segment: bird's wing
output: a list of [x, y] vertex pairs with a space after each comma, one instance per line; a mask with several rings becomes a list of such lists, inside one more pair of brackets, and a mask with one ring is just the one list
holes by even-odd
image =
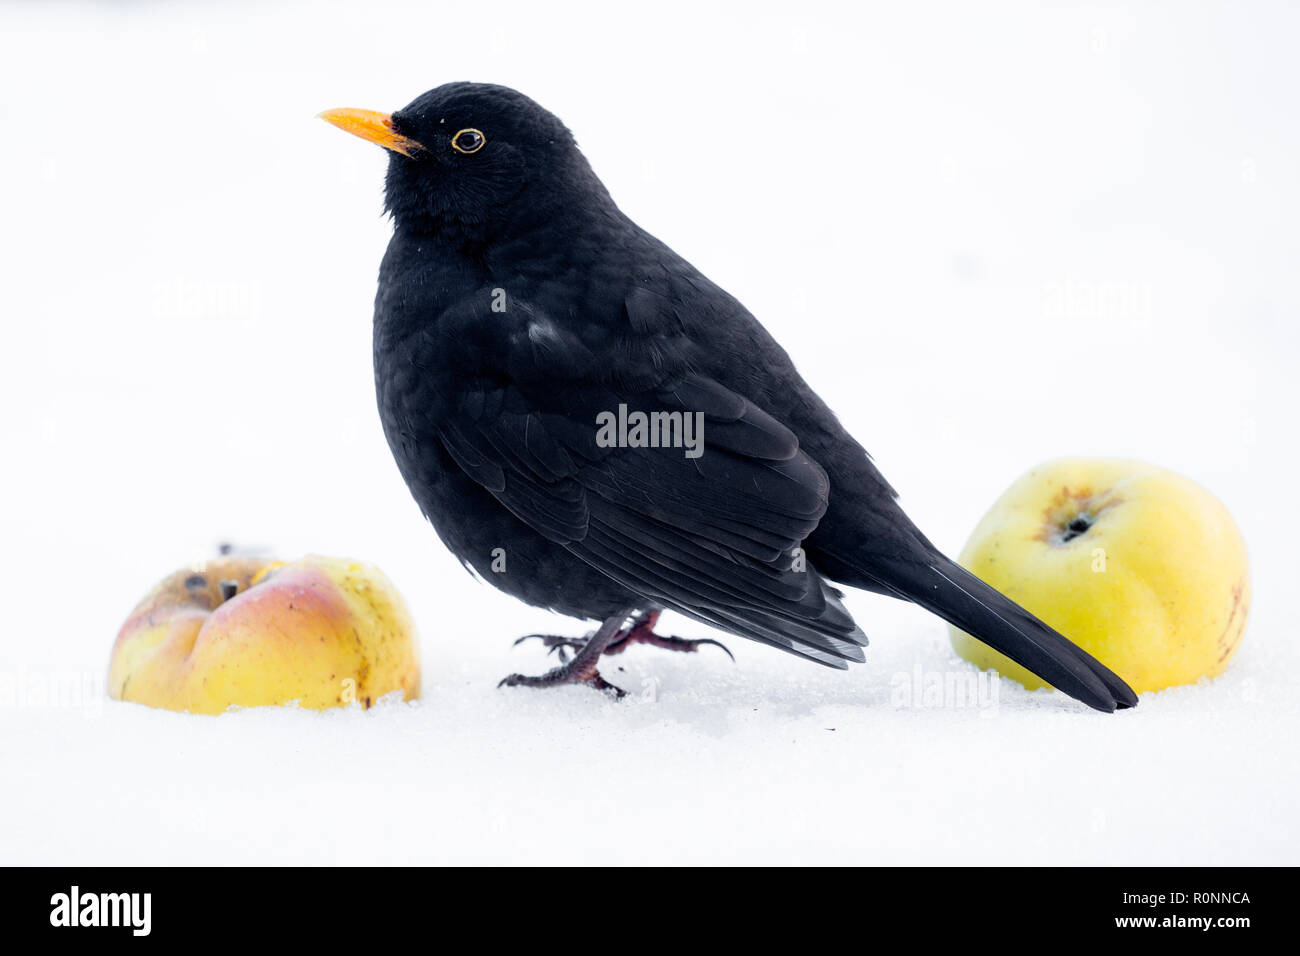
[[[648, 600], [719, 627], [836, 667], [861, 659], [865, 639], [830, 586], [803, 560], [799, 547], [826, 510], [829, 486], [825, 471], [803, 451], [789, 429], [739, 395], [707, 377], [687, 370], [661, 370], [661, 380], [649, 387], [627, 387], [607, 375], [557, 376], [556, 370], [599, 367], [600, 362], [578, 338], [533, 315], [517, 329], [494, 371], [465, 381], [437, 424], [441, 440], [456, 463], [527, 525]], [[636, 432], [637, 412], [655, 425], [661, 447], [651, 447], [650, 431]]]

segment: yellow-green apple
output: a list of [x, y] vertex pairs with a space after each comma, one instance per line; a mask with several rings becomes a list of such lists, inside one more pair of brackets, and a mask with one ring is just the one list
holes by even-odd
[[291, 703], [318, 709], [358, 702], [363, 708], [395, 689], [411, 700], [420, 694], [420, 672], [415, 627], [400, 595], [382, 571], [365, 563], [310, 555], [294, 563], [228, 556], [179, 570], [161, 581], [135, 608], [117, 635], [109, 665], [109, 693], [113, 698], [174, 710], [215, 715], [230, 708]]
[[[1132, 460], [1062, 459], [1035, 467], [1012, 485], [980, 522], [959, 558], [961, 564], [1098, 658], [1140, 693], [1220, 675], [1240, 645], [1252, 594], [1245, 542], [1225, 507], [1203, 487], [1166, 469]], [[962, 631], [951, 628], [952, 645], [961, 656], [983, 668], [991, 667], [1031, 688], [1046, 686], [1039, 678]]]

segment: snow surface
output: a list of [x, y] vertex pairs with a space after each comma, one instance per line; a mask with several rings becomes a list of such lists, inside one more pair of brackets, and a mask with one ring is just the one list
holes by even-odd
[[[867, 12], [842, 4], [729, 8], [695, 1], [638, 7], [474, 2], [389, 10], [380, 5], [6, 5], [0, 12], [0, 261], [3, 265], [1, 567], [8, 597], [0, 653], [0, 863], [491, 862], [1298, 863], [1297, 695], [1295, 466], [1300, 130], [1295, 121], [1297, 11], [1278, 5], [894, 5]], [[968, 706], [904, 706], [912, 675], [975, 675], [951, 653], [943, 624], [913, 607], [854, 593], [848, 603], [872, 639], [868, 664], [840, 674], [734, 639], [737, 660], [636, 649], [603, 665], [633, 696], [618, 705], [583, 689], [497, 691], [498, 677], [547, 666], [539, 648], [510, 649], [513, 636], [539, 629], [580, 634], [584, 625], [523, 606], [466, 576], [420, 519], [387, 453], [374, 410], [368, 332], [375, 271], [390, 228], [379, 212], [383, 156], [312, 118], [326, 106], [397, 107], [432, 85], [462, 77], [514, 84], [563, 116], [624, 209], [749, 304], [868, 447], [929, 536], [954, 553], [994, 498], [1028, 466], [1065, 454], [1141, 457], [1196, 478], [1229, 505], [1252, 548], [1256, 601], [1243, 649], [1220, 680], [1144, 697], [1137, 711], [1104, 718], [1053, 693], [988, 682]], [[363, 712], [247, 711], [207, 719], [105, 701], [100, 687], [118, 624], [152, 582], [226, 538], [290, 555], [311, 551], [359, 556], [382, 565], [407, 596], [423, 632], [424, 699]]]

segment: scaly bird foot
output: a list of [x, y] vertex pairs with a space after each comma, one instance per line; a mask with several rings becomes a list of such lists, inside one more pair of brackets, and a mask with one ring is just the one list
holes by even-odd
[[719, 647], [734, 663], [735, 657], [726, 646], [717, 640], [709, 639], [688, 639], [654, 633], [654, 627], [661, 613], [659, 610], [635, 615], [631, 628], [622, 629], [604, 652], [607, 656], [621, 653], [634, 644], [644, 644], [667, 650], [686, 653], [696, 652], [702, 646], [709, 645]]
[[[513, 674], [502, 680], [498, 686], [548, 687], [566, 684], [584, 684], [621, 698], [626, 693], [599, 675], [596, 665], [601, 656], [621, 653], [634, 644], [645, 644], [677, 652], [692, 653], [706, 645], [718, 646], [734, 663], [734, 657], [725, 645], [713, 639], [687, 639], [654, 633], [661, 611], [656, 610], [625, 614], [609, 619], [594, 633], [584, 638], [539, 634], [530, 634], [515, 640], [515, 646], [529, 640], [540, 640], [550, 653], [556, 653], [563, 664], [538, 677]], [[570, 661], [570, 651], [576, 652]]]

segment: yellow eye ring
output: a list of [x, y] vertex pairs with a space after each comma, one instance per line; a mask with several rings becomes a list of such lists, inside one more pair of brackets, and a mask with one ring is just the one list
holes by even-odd
[[457, 132], [452, 139], [451, 144], [454, 149], [464, 154], [472, 154], [480, 150], [486, 144], [486, 139], [481, 131], [468, 127]]

